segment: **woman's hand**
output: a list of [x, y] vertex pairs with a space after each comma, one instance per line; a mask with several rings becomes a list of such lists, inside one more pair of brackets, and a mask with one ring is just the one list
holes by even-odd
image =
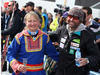
[[19, 71], [23, 73], [25, 73], [27, 71], [25, 66], [21, 64], [20, 64], [17, 69]]

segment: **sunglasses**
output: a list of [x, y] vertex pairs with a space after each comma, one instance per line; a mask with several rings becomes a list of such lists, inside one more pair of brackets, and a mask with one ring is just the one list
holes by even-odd
[[68, 16], [70, 19], [73, 18], [73, 20], [79, 20], [79, 17], [78, 16], [68, 15]]
[[8, 8], [5, 8], [5, 10], [8, 10]]
[[14, 5], [8, 5], [8, 7], [9, 7]]

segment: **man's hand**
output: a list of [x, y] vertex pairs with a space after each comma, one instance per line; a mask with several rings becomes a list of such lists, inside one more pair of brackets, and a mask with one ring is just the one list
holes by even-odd
[[100, 39], [98, 39], [97, 41], [96, 39], [96, 44], [100, 43]]
[[87, 64], [87, 60], [89, 59], [84, 58], [80, 58], [76, 60], [79, 61], [80, 65], [81, 66], [77, 66], [80, 67], [85, 66]]

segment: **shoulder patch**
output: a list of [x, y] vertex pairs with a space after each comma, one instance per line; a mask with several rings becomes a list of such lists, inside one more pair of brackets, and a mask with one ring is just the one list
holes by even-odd
[[18, 44], [20, 44], [19, 38], [24, 35], [21, 33], [23, 32], [16, 34], [15, 38], [16, 38]]
[[48, 43], [50, 39], [49, 35], [47, 33], [43, 32], [43, 34], [47, 36], [47, 42], [45, 43]]
[[47, 42], [45, 43], [48, 43], [50, 39], [49, 35], [46, 33], [38, 29], [39, 33], [38, 34], [39, 36], [46, 35], [47, 37]]

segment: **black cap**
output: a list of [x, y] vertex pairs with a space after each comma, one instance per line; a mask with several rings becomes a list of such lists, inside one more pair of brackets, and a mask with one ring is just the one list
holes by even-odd
[[30, 6], [34, 7], [34, 3], [33, 2], [30, 2], [26, 3], [27, 4], [23, 7]]
[[97, 23], [99, 20], [98, 18], [94, 18], [94, 19]]

